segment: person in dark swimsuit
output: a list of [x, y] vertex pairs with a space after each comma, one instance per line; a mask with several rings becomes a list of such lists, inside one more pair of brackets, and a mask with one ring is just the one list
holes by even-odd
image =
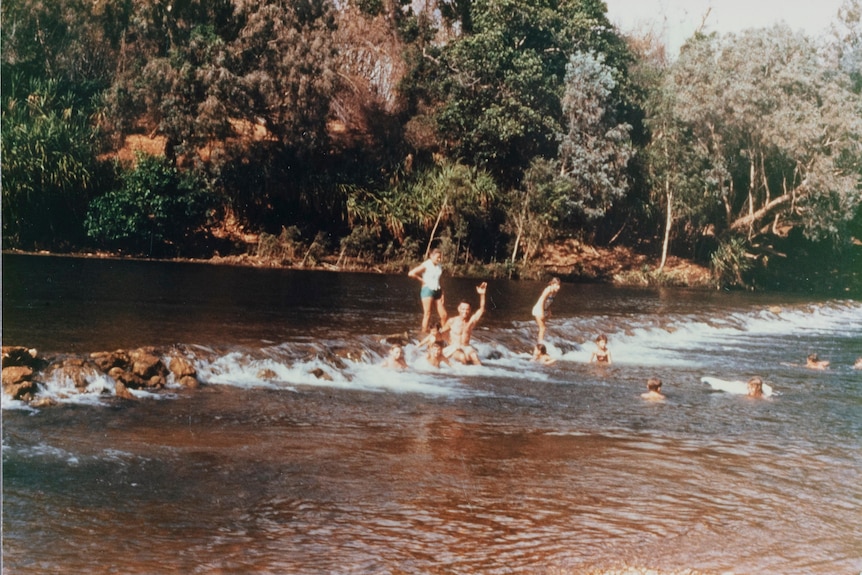
[[607, 335], [601, 334], [595, 340], [597, 348], [592, 354], [590, 359], [590, 363], [595, 362], [599, 364], [611, 364], [612, 362], [610, 352], [607, 347]]

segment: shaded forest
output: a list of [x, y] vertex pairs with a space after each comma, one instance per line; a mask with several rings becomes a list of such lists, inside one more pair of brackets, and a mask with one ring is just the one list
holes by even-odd
[[686, 258], [710, 267], [715, 285], [782, 289], [862, 287], [862, 12], [859, 0], [845, 0], [828, 38], [811, 38], [781, 25], [729, 35], [697, 33], [673, 56], [650, 34], [624, 36], [610, 24], [601, 0], [177, 0], [5, 0], [2, 9], [2, 227], [3, 248], [63, 252], [93, 251], [164, 258], [206, 258], [248, 252], [251, 237], [256, 254], [286, 263], [360, 259], [387, 270], [405, 269], [437, 245], [453, 265], [492, 268], [511, 277], [535, 275], [544, 249], [562, 241], [600, 247], [624, 246], [649, 258], [641, 273], [645, 282], [661, 283], [668, 257]]

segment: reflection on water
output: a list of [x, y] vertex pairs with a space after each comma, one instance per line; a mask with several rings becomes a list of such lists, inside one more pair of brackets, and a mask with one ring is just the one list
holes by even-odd
[[[620, 290], [564, 285], [548, 333], [557, 365], [538, 369], [526, 359], [534, 328], [527, 314], [541, 283], [492, 281], [493, 306], [476, 337], [487, 364], [477, 369], [386, 371], [376, 366], [385, 351], [380, 335], [413, 329], [419, 318], [414, 283], [402, 278], [348, 274], [302, 274], [189, 266], [75, 261], [72, 272], [60, 259], [17, 264], [35, 282], [31, 287], [4, 262], [4, 341], [76, 354], [133, 345], [186, 345], [206, 385], [195, 391], [174, 388], [149, 399], [123, 401], [96, 392], [91, 399], [40, 410], [3, 409], [3, 572], [14, 573], [576, 573], [858, 573], [862, 568], [862, 464], [862, 375], [848, 367], [859, 353], [862, 307], [857, 303], [774, 300], [761, 296]], [[740, 378], [760, 373], [779, 392], [773, 399], [759, 401], [712, 391], [698, 379], [705, 374]], [[595, 332], [607, 332], [616, 364], [604, 369], [585, 364]], [[833, 370], [814, 373], [791, 365], [813, 349], [833, 360]], [[639, 399], [647, 376], [660, 374], [668, 401], [650, 404]], [[323, 352], [336, 346], [360, 350], [361, 358], [335, 361]], [[451, 282], [447, 295], [471, 297], [472, 282]], [[55, 278], [68, 288], [45, 287], [45, 278]], [[45, 393], [70, 393], [47, 381]], [[418, 352], [408, 345], [408, 357], [415, 366]], [[330, 379], [309, 375], [319, 367]], [[369, 307], [376, 315], [359, 320]], [[259, 377], [268, 368], [276, 378]]]

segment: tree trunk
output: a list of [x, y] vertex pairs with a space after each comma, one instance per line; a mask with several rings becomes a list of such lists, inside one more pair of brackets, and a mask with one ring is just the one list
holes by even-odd
[[431, 234], [426, 249], [425, 255], [425, 259], [427, 259], [429, 255], [434, 238], [435, 238], [436, 232], [447, 207], [448, 197], [449, 196], [445, 197], [439, 213], [432, 229]]
[[666, 200], [667, 204], [666, 213], [667, 211], [666, 223], [662, 251], [662, 256], [660, 265], [658, 271], [661, 272], [666, 264], [669, 245], [669, 241], [673, 218], [672, 212], [673, 200], [673, 193], [671, 189], [669, 176], [666, 176], [665, 187], [666, 185]]
[[753, 215], [755, 213], [754, 202], [754, 193], [756, 173], [755, 168], [755, 158], [752, 158], [750, 164], [750, 170], [748, 196], [748, 208], [751, 226], [748, 231], [748, 238], [751, 239], [754, 220]]
[[523, 223], [519, 222], [515, 241], [511, 258], [512, 265], [516, 262], [516, 259], [522, 234], [523, 228]]
[[[521, 212], [518, 218], [517, 233], [511, 258], [512, 265], [516, 262], [518, 250], [519, 248], [521, 239], [523, 235], [529, 202], [529, 187], [527, 187], [527, 191], [525, 193], [524, 201]], [[526, 250], [525, 252], [525, 263], [526, 261]]]

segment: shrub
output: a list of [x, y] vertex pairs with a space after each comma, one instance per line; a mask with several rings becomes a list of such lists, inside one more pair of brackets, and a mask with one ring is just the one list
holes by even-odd
[[122, 188], [107, 193], [90, 202], [85, 224], [88, 236], [113, 248], [152, 255], [154, 249], [174, 245], [177, 251], [181, 250], [184, 242], [191, 238], [207, 221], [215, 204], [212, 196], [194, 175], [182, 174], [163, 157], [150, 156], [141, 154], [137, 158], [136, 167], [122, 174]]
[[744, 239], [734, 236], [727, 240], [723, 240], [711, 257], [711, 265], [714, 276], [719, 285], [747, 287], [744, 275], [752, 269], [753, 265], [748, 256], [746, 248], [747, 244]]
[[256, 250], [256, 254], [259, 258], [276, 262], [280, 264], [287, 264], [293, 261], [302, 247], [300, 240], [301, 234], [299, 230], [295, 225], [287, 228], [283, 227], [278, 237], [264, 232], [260, 234]]
[[55, 249], [84, 240], [81, 224], [99, 167], [95, 155], [95, 132], [89, 124], [86, 111], [75, 105], [73, 96], [60, 90], [56, 82], [34, 81], [26, 87], [13, 86], [11, 95], [4, 94], [2, 116], [2, 190], [3, 238], [10, 244], [27, 249], [38, 247]]

